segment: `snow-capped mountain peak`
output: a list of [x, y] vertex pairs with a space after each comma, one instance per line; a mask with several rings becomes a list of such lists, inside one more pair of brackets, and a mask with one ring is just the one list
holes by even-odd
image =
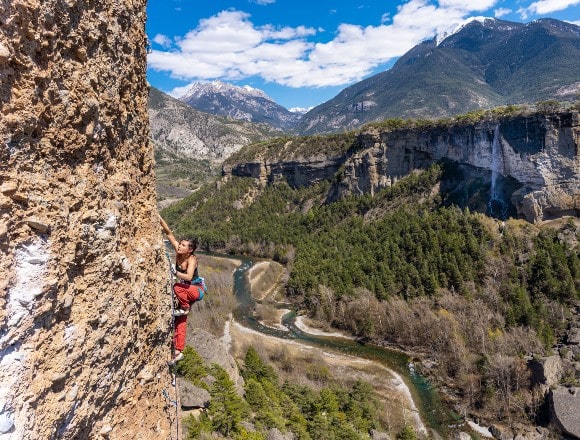
[[489, 25], [496, 22], [495, 18], [486, 17], [482, 16], [475, 16], [468, 18], [462, 22], [458, 23], [454, 23], [445, 29], [440, 30], [436, 35], [435, 40], [437, 47], [443, 41], [447, 38], [459, 32], [471, 23], [475, 22], [479, 22], [484, 26]]
[[259, 89], [251, 87], [252, 86], [246, 85], [242, 87], [242, 90], [252, 96], [256, 96], [261, 97], [268, 100], [273, 101], [265, 92]]
[[217, 80], [210, 82], [203, 82], [193, 83], [190, 89], [182, 96], [177, 98], [184, 102], [192, 98], [195, 98], [203, 95], [214, 94], [220, 94], [229, 95], [233, 98], [238, 97], [248, 97], [261, 98], [273, 101], [266, 93], [259, 89], [246, 85], [242, 87], [236, 86], [232, 84]]
[[298, 120], [300, 116], [289, 111], [274, 101], [263, 91], [247, 85], [242, 87], [217, 80], [212, 82], [200, 83], [194, 83], [188, 91], [179, 100], [202, 112], [218, 115], [251, 122], [266, 123], [277, 129], [287, 130], [292, 128]]

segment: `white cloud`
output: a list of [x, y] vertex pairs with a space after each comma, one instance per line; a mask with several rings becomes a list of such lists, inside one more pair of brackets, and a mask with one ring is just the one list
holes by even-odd
[[344, 23], [339, 26], [332, 40], [324, 42], [316, 42], [312, 39], [324, 31], [304, 26], [292, 27], [281, 27], [273, 25], [255, 26], [247, 13], [231, 9], [200, 21], [198, 27], [188, 32], [185, 36], [174, 39], [176, 48], [172, 50], [154, 50], [148, 57], [149, 67], [158, 71], [169, 71], [173, 77], [193, 81], [218, 79], [237, 80], [257, 75], [266, 81], [293, 87], [305, 87], [342, 86], [362, 79], [378, 66], [400, 56], [420, 42], [455, 27], [473, 12], [490, 10], [499, 0], [441, 0], [435, 5], [432, 0], [410, 0], [400, 6], [389, 22], [367, 27]]
[[310, 106], [312, 107], [293, 107], [289, 109], [288, 110], [293, 113], [304, 114], [311, 110], [314, 107]]
[[567, 22], [575, 25], [580, 26], [580, 20], [576, 21], [569, 21]]
[[580, 0], [540, 0], [532, 3], [529, 7], [525, 8], [520, 8], [518, 11], [523, 19], [527, 19], [531, 15], [544, 15], [549, 14], [553, 12], [560, 11], [572, 6], [578, 5], [580, 4]]
[[511, 13], [512, 11], [511, 9], [503, 8], [499, 8], [494, 10], [494, 17], [496, 18], [500, 18]]
[[302, 26], [296, 27], [298, 28], [285, 27], [278, 29], [271, 25], [268, 25], [261, 28], [262, 34], [264, 39], [272, 39], [289, 40], [293, 38], [297, 38], [311, 36], [317, 34], [315, 29]]
[[391, 21], [391, 18], [390, 13], [384, 13], [381, 17], [381, 24], [383, 24], [387, 23]]
[[153, 39], [152, 41], [158, 44], [164, 48], [168, 48], [172, 46], [172, 41], [169, 37], [162, 34], [157, 34]]
[[275, 3], [276, 0], [255, 0], [254, 2], [257, 4], [262, 5], [266, 5], [270, 4]]
[[179, 87], [175, 87], [174, 89], [167, 93], [169, 95], [175, 98], [178, 98], [186, 94], [191, 88], [194, 84], [194, 83], [201, 82], [199, 81], [195, 81], [183, 86]]
[[439, 0], [439, 5], [441, 9], [457, 9], [467, 11], [484, 11], [489, 9], [494, 6], [497, 0], [478, 0], [476, 3], [472, 0]]

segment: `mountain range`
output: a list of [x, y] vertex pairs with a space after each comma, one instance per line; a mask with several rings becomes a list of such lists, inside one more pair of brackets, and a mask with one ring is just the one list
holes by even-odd
[[[452, 34], [421, 43], [398, 60], [392, 69], [349, 87], [332, 100], [305, 114], [287, 134], [338, 133], [325, 136], [283, 137], [247, 146], [224, 161], [221, 181], [203, 187], [164, 212], [181, 236], [197, 236], [205, 248], [270, 258], [289, 264], [284, 293], [302, 310], [376, 345], [394, 345], [420, 355], [417, 362], [435, 383], [444, 384], [448, 404], [462, 408], [499, 437], [523, 437], [532, 432], [551, 437], [549, 429], [578, 433], [575, 396], [579, 372], [572, 348], [559, 349], [561, 340], [571, 342], [579, 327], [558, 311], [577, 309], [578, 291], [578, 103], [565, 111], [527, 113], [524, 107], [509, 106], [453, 118], [441, 118], [484, 108], [546, 100], [577, 100], [580, 81], [579, 27], [554, 20], [543, 20], [525, 25], [497, 20], [473, 20]], [[269, 100], [256, 89], [222, 88], [220, 101], [228, 112], [239, 102]], [[186, 105], [165, 97], [153, 117], [173, 124], [170, 108]], [[506, 421], [526, 434], [508, 431]], [[552, 221], [543, 231], [539, 222]], [[528, 218], [528, 224], [510, 217]], [[377, 119], [360, 131], [354, 129]], [[535, 410], [522, 412], [522, 404]]]
[[456, 115], [479, 109], [509, 104], [520, 104], [552, 99], [561, 100], [573, 100], [580, 89], [580, 27], [561, 21], [546, 19], [524, 24], [493, 19], [483, 19], [470, 21], [456, 32], [439, 42], [435, 39], [421, 43], [402, 56], [391, 69], [360, 82], [344, 90], [334, 98], [308, 112], [297, 125], [296, 131], [302, 134], [310, 134], [356, 128], [367, 122], [391, 118], [430, 118]]
[[200, 111], [244, 121], [258, 123], [265, 123], [277, 129], [284, 130], [291, 130], [300, 119], [301, 115], [291, 112], [284, 107], [276, 103], [262, 91], [248, 86], [240, 87], [219, 81], [207, 83], [195, 83], [184, 96], [178, 98], [183, 102]]
[[282, 132], [265, 123], [252, 123], [201, 112], [153, 87], [150, 86], [148, 108], [151, 138], [155, 152], [158, 198], [170, 200], [183, 197], [202, 184], [218, 175], [223, 160], [247, 144], [282, 135]]
[[489, 18], [479, 18], [471, 20], [449, 35], [442, 36], [420, 43], [401, 57], [392, 68], [346, 88], [335, 97], [302, 115], [290, 112], [273, 101], [262, 91], [248, 87], [243, 88], [217, 81], [212, 83], [196, 84], [180, 100], [200, 111], [241, 120], [263, 123], [292, 134], [329, 133], [355, 129], [369, 122], [391, 118], [437, 118], [456, 115], [479, 109], [487, 109], [503, 105], [531, 103], [544, 100], [568, 101], [577, 99], [580, 88], [580, 26], [553, 19], [543, 19], [525, 24]]
[[151, 136], [157, 151], [161, 150], [187, 158], [202, 158], [220, 162], [246, 144], [281, 135], [283, 133], [267, 124], [252, 123], [214, 115], [197, 110], [151, 86], [150, 88], [148, 108], [150, 123]]

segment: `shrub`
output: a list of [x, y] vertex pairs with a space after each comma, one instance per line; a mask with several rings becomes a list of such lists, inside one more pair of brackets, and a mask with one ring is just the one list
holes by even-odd
[[183, 352], [184, 358], [176, 364], [176, 373], [184, 377], [195, 385], [201, 388], [208, 389], [207, 384], [201, 380], [207, 375], [207, 371], [205, 367], [204, 362], [200, 355], [190, 346], [186, 346]]
[[546, 100], [544, 101], [540, 101], [536, 103], [536, 108], [538, 112], [546, 114], [553, 113], [559, 110], [561, 106], [559, 101], [555, 100]]
[[399, 440], [416, 440], [417, 438], [416, 434], [414, 430], [411, 426], [407, 425], [397, 434], [396, 439]]

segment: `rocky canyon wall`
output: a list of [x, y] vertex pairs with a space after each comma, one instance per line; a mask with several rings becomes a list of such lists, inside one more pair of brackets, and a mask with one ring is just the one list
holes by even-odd
[[156, 211], [152, 148], [150, 144], [147, 112], [145, 0], [118, 1], [44, 0], [0, 0], [0, 409], [0, 439], [165, 439], [172, 438], [173, 410], [162, 395], [165, 389], [172, 392], [165, 362], [170, 354], [169, 296], [166, 289], [167, 266]]
[[[486, 121], [473, 125], [455, 126], [425, 130], [414, 129], [380, 133], [369, 131], [358, 137], [362, 147], [345, 162], [344, 178], [335, 186], [333, 198], [359, 192], [372, 192], [389, 185], [414, 170], [424, 168], [435, 162], [443, 159], [472, 167], [471, 174], [485, 175], [483, 184], [488, 188], [489, 198], [499, 197], [514, 206], [518, 215], [532, 222], [564, 215], [580, 215], [580, 120], [578, 112], [565, 112], [550, 115], [536, 114], [528, 116], [519, 116], [493, 121]], [[495, 184], [500, 187], [507, 178], [516, 182], [517, 189], [502, 188], [497, 194], [492, 194]]]
[[[373, 193], [392, 184], [412, 171], [425, 168], [437, 161], [445, 160], [463, 168], [463, 181], [457, 179], [456, 185], [466, 184], [469, 178], [477, 177], [480, 186], [485, 186], [486, 198], [501, 197], [514, 208], [514, 214], [533, 222], [564, 215], [580, 215], [580, 118], [577, 110], [547, 115], [538, 114], [483, 121], [477, 124], [384, 131], [372, 128], [361, 132], [352, 148], [345, 154], [324, 157], [290, 158], [286, 160], [261, 160], [225, 166], [223, 175], [251, 176], [265, 184], [284, 179], [292, 186], [307, 186], [322, 180], [334, 180], [327, 200], [332, 201], [350, 194]], [[497, 181], [498, 195], [492, 194], [492, 188]]]

